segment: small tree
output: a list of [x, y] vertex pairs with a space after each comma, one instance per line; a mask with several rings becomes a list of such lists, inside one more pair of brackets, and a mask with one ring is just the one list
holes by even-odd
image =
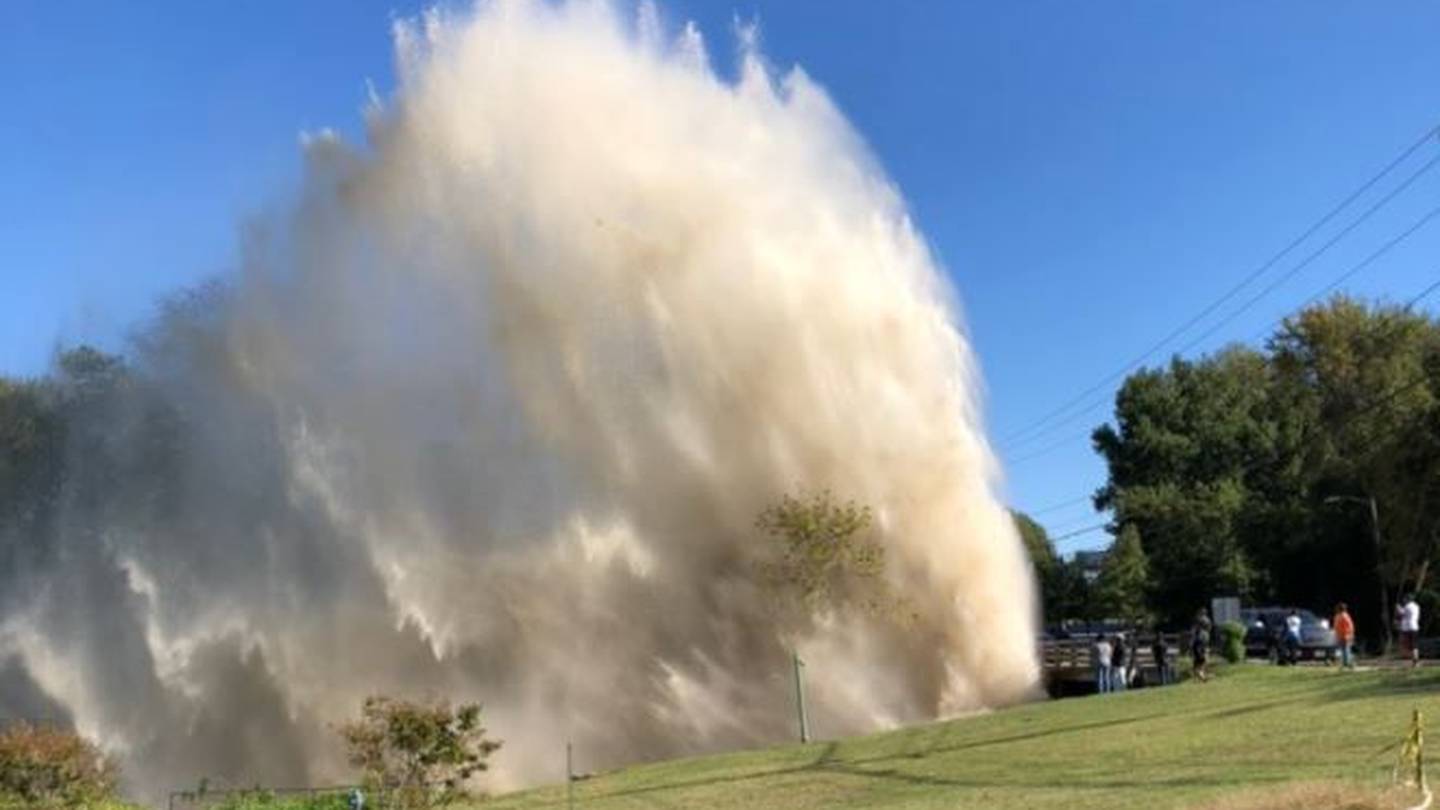
[[372, 695], [364, 701], [360, 719], [343, 725], [339, 730], [346, 743], [350, 764], [363, 772], [366, 784], [372, 789], [392, 793], [400, 807], [419, 807], [446, 803], [467, 795], [467, 783], [474, 774], [487, 770], [489, 756], [501, 747], [500, 741], [488, 739], [480, 722], [481, 706], [469, 703], [453, 709], [446, 703], [425, 704]]
[[1068, 619], [1092, 619], [1088, 584], [1081, 569], [1060, 557], [1046, 531], [1042, 526], [1023, 512], [1011, 510], [1011, 514], [1036, 576], [1044, 621], [1048, 624], [1057, 624]]
[[[802, 498], [784, 494], [779, 502], [765, 509], [756, 520], [756, 527], [782, 543], [778, 557], [767, 562], [763, 569], [769, 585], [779, 592], [795, 594], [810, 609], [834, 605], [862, 583], [873, 583], [884, 568], [884, 548], [864, 535], [872, 522], [871, 509], [851, 501], [839, 502], [827, 490]], [[870, 608], [878, 607], [880, 600], [871, 588]]]
[[1094, 585], [1093, 598], [1097, 609], [1108, 617], [1119, 618], [1135, 624], [1148, 624], [1151, 618], [1147, 603], [1150, 580], [1149, 569], [1138, 529], [1132, 524], [1127, 524], [1121, 531], [1107, 555]]
[[21, 722], [0, 731], [0, 802], [15, 801], [34, 806], [86, 806], [111, 799], [116, 790], [117, 770], [112, 762], [94, 743], [71, 731], [37, 726]]
[[1245, 626], [1239, 622], [1232, 621], [1219, 624], [1220, 652], [1228, 663], [1239, 663], [1245, 659], [1245, 648], [1244, 639], [1246, 632]]

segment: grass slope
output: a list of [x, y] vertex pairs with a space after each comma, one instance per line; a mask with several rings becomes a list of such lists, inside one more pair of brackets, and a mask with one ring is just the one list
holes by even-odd
[[[1344, 780], [1378, 791], [1388, 783], [1396, 751], [1379, 752], [1402, 737], [1415, 706], [1432, 718], [1440, 706], [1440, 670], [1347, 673], [1328, 669], [1294, 669], [1245, 664], [1210, 683], [1032, 704], [991, 714], [864, 737], [644, 765], [605, 774], [575, 785], [575, 807], [590, 810], [681, 808], [764, 810], [816, 808], [1046, 808], [1189, 807], [1240, 791], [1262, 790], [1297, 781]], [[482, 804], [488, 810], [529, 810], [566, 807], [564, 786], [560, 785], [492, 798]]]

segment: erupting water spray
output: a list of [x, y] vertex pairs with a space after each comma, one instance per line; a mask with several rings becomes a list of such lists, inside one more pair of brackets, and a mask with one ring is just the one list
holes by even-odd
[[347, 778], [332, 728], [372, 693], [478, 699], [504, 748], [495, 760], [495, 788], [552, 778], [558, 740], [596, 766], [787, 739], [795, 733], [790, 649], [766, 607], [756, 568], [770, 541], [754, 529], [755, 516], [783, 493], [826, 488], [873, 508], [888, 583], [907, 598], [907, 620], [840, 609], [815, 610], [787, 627], [807, 668], [808, 723], [830, 737], [1022, 700], [1035, 688], [1033, 583], [1011, 519], [994, 494], [996, 469], [981, 429], [976, 369], [942, 277], [895, 190], [825, 94], [799, 69], [775, 76], [745, 36], [735, 81], [719, 79], [693, 26], [668, 39], [649, 5], [637, 23], [605, 3], [492, 2], [460, 14], [432, 13], [396, 28], [399, 89], [368, 111], [369, 147], [353, 148], [328, 135], [309, 138], [307, 178], [295, 210], [254, 227], [240, 274], [198, 306], [175, 308], [140, 340], [134, 362], [147, 381], [145, 400], [111, 404], [109, 452], [143, 466], [158, 411], [172, 458], [152, 489], [122, 488], [102, 514], [71, 515], [46, 536], [3, 539], [49, 549], [0, 576], [0, 671], [69, 713], [79, 727], [119, 753], [138, 789], [154, 793], [208, 776], [250, 784]]

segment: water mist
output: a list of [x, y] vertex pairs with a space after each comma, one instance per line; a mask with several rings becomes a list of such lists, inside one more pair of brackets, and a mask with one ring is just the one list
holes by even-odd
[[[1022, 548], [995, 491], [996, 468], [981, 431], [976, 370], [944, 281], [896, 191], [825, 93], [798, 69], [776, 75], [742, 31], [737, 78], [718, 77], [693, 26], [669, 35], [651, 6], [634, 15], [600, 3], [489, 2], [462, 13], [434, 13], [396, 27], [398, 89], [366, 110], [369, 142], [353, 147], [326, 133], [306, 138], [306, 177], [295, 205], [248, 228], [241, 270], [218, 287], [174, 301], [137, 339], [130, 361], [145, 385], [106, 401], [71, 469], [112, 458], [117, 474], [100, 485], [71, 476], [64, 513], [41, 535], [3, 535], [13, 566], [0, 573], [0, 690], [14, 711], [59, 711], [118, 755], [135, 790], [150, 797], [208, 776], [221, 782], [314, 783], [349, 779], [333, 730], [370, 693], [483, 701], [488, 724], [503, 741], [490, 788], [557, 780], [567, 738], [584, 768], [790, 739], [795, 734], [788, 643], [806, 658], [812, 726], [824, 737], [872, 730], [1023, 700], [1035, 686], [1033, 588]], [[889, 585], [907, 596], [906, 619], [833, 608], [778, 626], [761, 591], [756, 564], [773, 543], [754, 529], [758, 512], [781, 495], [826, 489], [873, 507]]]

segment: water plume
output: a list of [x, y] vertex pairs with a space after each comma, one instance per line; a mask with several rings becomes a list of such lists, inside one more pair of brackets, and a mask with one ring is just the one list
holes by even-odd
[[[1032, 583], [1020, 543], [994, 491], [996, 471], [981, 428], [976, 369], [943, 278], [896, 191], [827, 95], [799, 69], [775, 73], [744, 32], [734, 80], [719, 78], [693, 25], [670, 35], [653, 5], [634, 15], [604, 3], [491, 2], [464, 12], [432, 12], [396, 27], [398, 89], [366, 110], [368, 143], [352, 147], [327, 132], [305, 138], [306, 176], [294, 207], [249, 227], [240, 270], [222, 284], [173, 300], [137, 338], [129, 360], [135, 382], [96, 401], [73, 436], [61, 510], [43, 533], [3, 537], [12, 565], [0, 577], [0, 699], [45, 704], [120, 754], [135, 788], [150, 796], [209, 777], [240, 783], [311, 783], [348, 778], [331, 728], [371, 693], [481, 700], [502, 749], [491, 788], [556, 779], [566, 738], [585, 768], [783, 740], [794, 734], [788, 643], [806, 659], [813, 725], [825, 737], [871, 730], [1022, 700], [1034, 687]], [[755, 574], [770, 545], [753, 521], [783, 493], [826, 489], [873, 507], [889, 583], [915, 612], [904, 620], [842, 608], [776, 618]]]

